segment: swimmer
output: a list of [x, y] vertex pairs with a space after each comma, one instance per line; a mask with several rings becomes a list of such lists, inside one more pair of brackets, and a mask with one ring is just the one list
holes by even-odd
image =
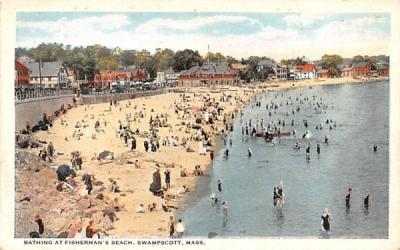
[[347, 193], [346, 194], [345, 198], [346, 204], [346, 208], [350, 208], [350, 200], [351, 196], [352, 188], [349, 188]]
[[280, 181], [280, 183], [277, 188], [276, 186], [275, 192], [276, 194], [276, 206], [278, 206], [282, 207], [284, 203], [284, 199], [283, 186], [283, 181]]
[[251, 157], [252, 155], [252, 151], [249, 147], [248, 149], [248, 157]]
[[369, 192], [366, 192], [364, 199], [364, 208], [367, 209], [368, 209], [369, 205]]
[[218, 179], [217, 184], [219, 193], [220, 192], [222, 192], [222, 183], [223, 183], [222, 179]]
[[332, 218], [332, 217], [329, 213], [328, 208], [325, 208], [323, 212], [323, 215], [321, 216], [322, 220], [321, 222], [322, 226], [321, 230], [324, 232], [329, 232], [330, 230], [330, 224], [329, 220], [333, 219]]

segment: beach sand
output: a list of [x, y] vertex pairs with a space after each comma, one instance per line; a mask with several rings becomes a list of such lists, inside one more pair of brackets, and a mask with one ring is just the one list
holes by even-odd
[[[171, 170], [171, 191], [176, 191], [185, 184], [191, 191], [196, 187], [197, 180], [202, 176], [191, 176], [195, 165], [200, 165], [204, 171], [211, 163], [209, 153], [200, 156], [198, 142], [188, 140], [188, 144], [195, 152], [187, 152], [184, 146], [163, 146], [162, 142], [166, 137], [177, 136], [181, 139], [190, 137], [196, 133], [196, 129], [190, 129], [190, 134], [185, 131], [187, 121], [195, 125], [195, 115], [204, 118], [203, 114], [194, 112], [193, 108], [204, 106], [204, 97], [214, 98], [224, 109], [223, 114], [230, 114], [240, 109], [256, 95], [274, 89], [283, 89], [292, 87], [293, 82], [274, 82], [256, 84], [249, 88], [226, 86], [214, 89], [204, 88], [187, 88], [183, 90], [190, 98], [183, 103], [179, 93], [168, 93], [160, 95], [120, 101], [118, 106], [113, 106], [109, 111], [110, 103], [77, 106], [55, 120], [52, 128], [48, 131], [41, 131], [34, 134], [34, 138], [53, 143], [56, 153], [60, 153], [50, 165], [54, 168], [54, 179], [49, 180], [50, 184], [56, 181], [55, 169], [62, 163], [69, 162], [71, 158], [70, 153], [75, 150], [80, 151], [83, 157], [83, 169], [76, 171], [78, 175], [76, 179], [82, 183], [81, 176], [88, 171], [94, 174], [95, 180], [103, 182], [104, 191], [93, 189], [92, 198], [101, 193], [111, 198], [118, 197], [121, 203], [125, 204], [125, 209], [116, 213], [118, 220], [107, 230], [107, 234], [113, 237], [168, 237], [167, 223], [169, 218], [175, 211], [164, 212], [160, 205], [166, 201], [150, 192], [149, 188], [156, 163], [160, 163], [161, 184], [165, 185], [164, 178], [165, 164], [175, 165]], [[167, 123], [172, 127], [160, 127], [158, 132], [160, 145], [160, 150], [156, 152], [145, 152], [143, 144], [146, 137], [142, 136], [135, 136], [137, 143], [137, 148], [135, 152], [130, 152], [131, 139], [126, 146], [123, 141], [116, 133], [120, 121], [126, 126], [126, 113], [134, 114], [143, 110], [144, 118], [130, 124], [131, 130], [149, 131], [149, 126], [150, 115], [154, 120], [157, 115], [167, 116]], [[334, 79], [298, 81], [294, 83], [295, 87], [299, 87], [356, 82], [366, 82], [362, 79], [358, 80], [351, 78], [339, 78]], [[46, 227], [58, 233], [68, 228], [68, 223], [82, 223], [86, 226], [90, 216], [81, 216], [74, 220], [66, 222], [64, 226], [53, 226], [51, 220], [42, 214]], [[43, 210], [40, 206], [25, 210], [18, 210], [21, 214], [16, 215], [33, 222], [35, 214]], [[104, 150], [114, 152], [115, 160], [108, 160], [100, 162], [90, 158]], [[157, 203], [157, 211], [149, 212], [146, 208], [145, 213], [136, 213], [135, 209], [139, 204], [143, 204], [145, 208], [152, 203]], [[52, 202], [50, 197], [38, 195], [37, 199], [43, 199], [42, 206], [52, 206], [62, 210], [62, 203], [56, 204], [47, 204]], [[189, 113], [182, 117], [184, 112], [175, 113], [174, 102], [181, 106], [186, 106]], [[110, 178], [116, 180], [121, 190], [121, 193], [112, 193]], [[83, 184], [74, 192], [74, 196], [85, 197], [86, 191]], [[183, 200], [186, 194], [176, 199], [166, 202], [178, 207]], [[189, 177], [180, 177], [180, 165], [189, 172]], [[83, 134], [79, 140], [71, 136], [78, 128]], [[226, 102], [219, 102], [223, 93], [233, 96]], [[18, 151], [27, 151], [38, 155], [40, 148], [32, 149], [18, 149]], [[75, 124], [83, 119], [88, 127], [75, 128]], [[105, 131], [95, 132], [94, 125], [98, 119], [101, 124], [100, 129]], [[224, 128], [222, 115], [215, 125], [220, 129]], [[203, 121], [201, 125], [206, 132], [212, 132], [209, 125]], [[140, 168], [128, 163], [133, 161], [138, 160]], [[17, 192], [17, 200], [24, 197], [24, 192]], [[69, 193], [63, 194], [56, 192], [54, 195], [61, 195], [68, 200]], [[211, 134], [213, 145], [216, 145], [216, 134]], [[96, 134], [96, 139], [92, 139], [92, 134]], [[62, 126], [61, 119], [66, 121]], [[243, 100], [238, 102], [235, 98]], [[104, 121], [108, 122], [105, 127]]]

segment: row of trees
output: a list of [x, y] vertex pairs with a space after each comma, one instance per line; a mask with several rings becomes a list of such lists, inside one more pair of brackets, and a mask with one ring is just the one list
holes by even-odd
[[[55, 61], [59, 60], [70, 67], [77, 70], [78, 79], [93, 79], [95, 73], [99, 71], [110, 70], [116, 70], [123, 66], [135, 65], [141, 69], [145, 69], [153, 79], [158, 71], [164, 71], [170, 67], [177, 71], [186, 70], [195, 65], [202, 65], [203, 62], [209, 61], [214, 62], [239, 63], [246, 64], [247, 68], [241, 72], [241, 79], [248, 81], [252, 79], [265, 79], [273, 72], [272, 68], [268, 66], [258, 71], [258, 63], [262, 60], [272, 60], [266, 57], [250, 56], [249, 58], [238, 60], [230, 56], [226, 56], [219, 52], [209, 52], [203, 57], [196, 51], [187, 49], [176, 51], [167, 48], [163, 49], [158, 48], [154, 54], [146, 50], [139, 51], [135, 50], [122, 50], [118, 48], [111, 49], [101, 45], [95, 45], [83, 47], [74, 47], [57, 43], [43, 43], [34, 48], [16, 48], [15, 52], [16, 58], [23, 56], [27, 56], [37, 61]], [[330, 71], [330, 73], [337, 76], [340, 75], [339, 65], [343, 63], [344, 59], [338, 55], [323, 55], [321, 63], [322, 68]], [[367, 61], [372, 63], [377, 61], [390, 60], [385, 56], [365, 56], [357, 55], [352, 58], [352, 63], [356, 62]], [[305, 57], [297, 57], [297, 58], [281, 60], [281, 64], [289, 66], [306, 64]]]
[[134, 65], [141, 69], [145, 69], [154, 78], [157, 71], [163, 71], [171, 67], [177, 71], [188, 69], [195, 65], [201, 65], [204, 60], [208, 60], [209, 56], [211, 61], [226, 59], [221, 53], [210, 53], [204, 58], [201, 57], [198, 51], [187, 49], [175, 52], [170, 49], [159, 49], [153, 54], [145, 50], [140, 51], [132, 50], [126, 50], [110, 49], [101, 45], [96, 45], [84, 47], [73, 47], [66, 45], [55, 43], [43, 43], [35, 48], [25, 49], [27, 48], [16, 48], [15, 53], [16, 58], [23, 56], [27, 56], [37, 61], [61, 61], [68, 66], [77, 70], [78, 79], [93, 79], [95, 73], [99, 71], [110, 70], [116, 70], [122, 67]]

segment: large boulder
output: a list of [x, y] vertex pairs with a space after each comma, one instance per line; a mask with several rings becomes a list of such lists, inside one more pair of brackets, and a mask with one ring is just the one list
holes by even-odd
[[61, 164], [57, 169], [56, 171], [58, 180], [61, 181], [65, 181], [67, 177], [72, 176], [75, 174], [74, 170], [72, 170], [70, 166], [66, 164]]
[[21, 151], [17, 151], [15, 155], [15, 165], [17, 169], [26, 170], [40, 169], [45, 167], [49, 167], [49, 164], [41, 159], [38, 155], [29, 152]]

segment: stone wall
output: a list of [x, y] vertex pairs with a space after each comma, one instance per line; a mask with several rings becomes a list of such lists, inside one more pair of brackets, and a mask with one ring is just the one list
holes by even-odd
[[65, 108], [69, 104], [73, 105], [73, 99], [74, 95], [65, 95], [61, 96], [53, 96], [21, 100], [15, 102], [15, 128], [17, 132], [25, 128], [27, 120], [32, 126], [37, 124], [39, 120], [43, 119], [43, 113], [47, 113], [49, 116], [54, 114], [55, 111], [59, 110], [63, 103]]
[[88, 104], [103, 103], [108, 102], [111, 100], [115, 100], [119, 101], [123, 100], [132, 99], [145, 96], [150, 96], [162, 94], [166, 93], [169, 90], [165, 90], [163, 89], [161, 90], [141, 91], [140, 92], [130, 93], [123, 93], [103, 94], [82, 95], [81, 96], [81, 100], [83, 104]]
[[[43, 113], [47, 113], [49, 116], [53, 115], [55, 111], [59, 110], [62, 104], [64, 104], [65, 109], [69, 104], [73, 105], [73, 99], [74, 95], [65, 95], [61, 96], [55, 96], [45, 97], [30, 99], [21, 100], [15, 102], [15, 127], [16, 131], [20, 131], [26, 127], [26, 123], [28, 120], [32, 127], [37, 124], [43, 117]], [[91, 104], [108, 102], [111, 100], [124, 100], [136, 98], [144, 96], [151, 96], [165, 93], [169, 90], [160, 90], [144, 91], [133, 93], [103, 94], [87, 95], [81, 95], [77, 100], [77, 104]]]

